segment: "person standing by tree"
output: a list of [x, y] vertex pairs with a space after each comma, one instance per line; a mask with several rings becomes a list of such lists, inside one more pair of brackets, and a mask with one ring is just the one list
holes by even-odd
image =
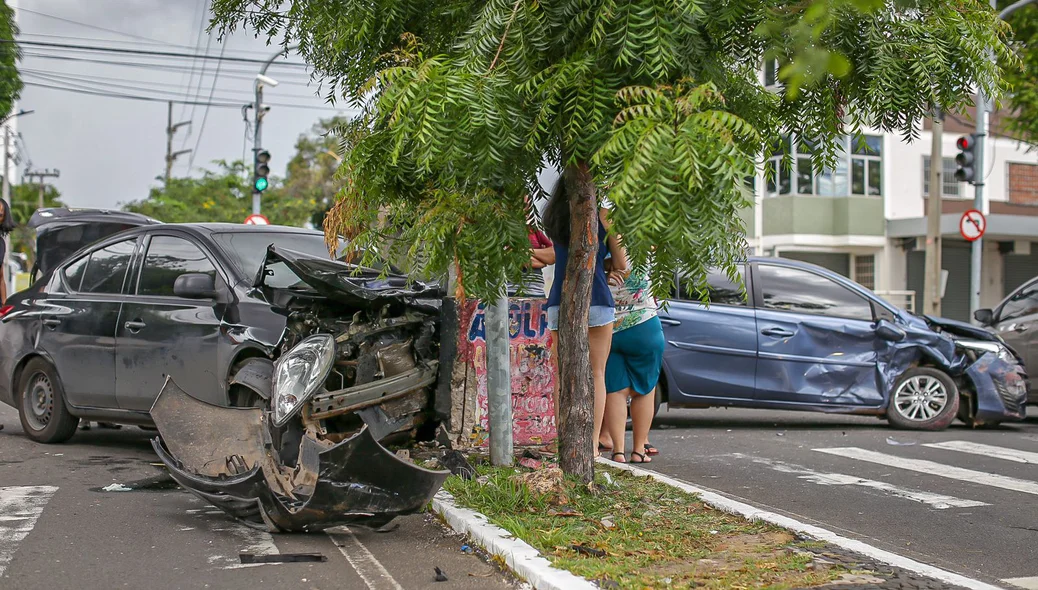
[[662, 363], [665, 344], [662, 326], [658, 318], [656, 301], [652, 296], [648, 277], [641, 273], [629, 274], [625, 271], [612, 269], [608, 278], [616, 306], [616, 316], [611, 347], [606, 369], [606, 387], [608, 391], [605, 418], [605, 430], [612, 444], [611, 459], [625, 458], [625, 436], [628, 402], [632, 421], [633, 439], [631, 463], [651, 463], [648, 436], [653, 418], [656, 389]]
[[6, 278], [7, 273], [6, 262], [6, 237], [17, 227], [9, 205], [6, 200], [0, 199], [0, 264], [3, 268], [0, 271], [0, 305], [6, 304], [8, 289]]
[[[615, 304], [609, 288], [605, 271], [605, 261], [608, 254], [616, 260], [627, 261], [617, 236], [609, 233], [608, 210], [600, 207], [598, 218], [598, 250], [596, 258], [588, 319], [588, 353], [592, 370], [594, 398], [593, 409], [594, 424], [592, 441], [597, 443], [601, 433], [605, 411], [606, 395], [605, 370], [610, 349], [615, 315]], [[555, 264], [553, 281], [547, 304], [547, 324], [552, 333], [553, 358], [557, 359], [558, 343], [559, 314], [569, 253], [571, 222], [569, 201], [564, 183], [560, 180], [545, 209], [545, 228], [549, 238], [554, 241]], [[556, 425], [559, 425], [559, 393], [556, 385], [554, 396]], [[623, 271], [625, 266], [613, 270]]]
[[541, 229], [541, 225], [537, 213], [528, 194], [524, 199], [524, 203], [526, 210], [526, 221], [531, 253], [530, 263], [522, 270], [522, 286], [509, 284], [508, 289], [509, 296], [519, 295], [527, 297], [538, 298], [546, 298], [543, 269], [555, 264], [556, 257], [554, 249], [554, 245]]

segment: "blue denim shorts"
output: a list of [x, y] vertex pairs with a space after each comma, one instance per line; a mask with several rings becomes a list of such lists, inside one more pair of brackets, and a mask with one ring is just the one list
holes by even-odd
[[[589, 328], [599, 327], [613, 324], [615, 320], [615, 308], [606, 306], [591, 306], [589, 310]], [[558, 305], [547, 308], [546, 312], [548, 328], [552, 331], [557, 331], [559, 326], [559, 309]]]

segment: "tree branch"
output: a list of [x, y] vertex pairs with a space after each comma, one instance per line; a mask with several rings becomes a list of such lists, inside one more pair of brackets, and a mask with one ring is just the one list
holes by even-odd
[[495, 56], [490, 65], [488, 71], [489, 72], [493, 70], [501, 53], [511, 25], [517, 13], [518, 8], [522, 0], [516, 0], [509, 20], [506, 26], [501, 40]]

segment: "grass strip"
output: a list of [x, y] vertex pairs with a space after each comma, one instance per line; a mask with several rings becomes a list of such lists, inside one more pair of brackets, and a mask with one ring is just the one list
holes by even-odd
[[564, 478], [556, 466], [531, 471], [523, 468], [497, 468], [477, 464], [477, 477], [467, 481], [452, 475], [444, 486], [461, 505], [485, 514], [489, 520], [537, 549], [557, 567], [599, 583], [600, 587], [632, 589], [689, 587], [719, 589], [764, 588], [782, 589], [821, 586], [850, 573], [842, 566], [817, 558], [818, 542], [798, 540], [791, 532], [766, 523], [754, 522], [708, 507], [694, 495], [650, 479], [638, 477], [624, 471], [599, 466], [593, 486], [586, 487]]

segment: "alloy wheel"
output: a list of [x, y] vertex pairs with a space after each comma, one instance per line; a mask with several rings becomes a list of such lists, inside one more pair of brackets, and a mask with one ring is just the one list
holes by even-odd
[[35, 430], [44, 430], [50, 422], [54, 409], [54, 390], [49, 378], [45, 373], [38, 372], [28, 381], [23, 397], [23, 407], [27, 422]]
[[894, 403], [896, 410], [900, 415], [909, 420], [922, 422], [932, 419], [941, 413], [948, 403], [948, 393], [943, 383], [934, 377], [926, 375], [916, 375], [904, 381], [897, 389], [895, 393]]

